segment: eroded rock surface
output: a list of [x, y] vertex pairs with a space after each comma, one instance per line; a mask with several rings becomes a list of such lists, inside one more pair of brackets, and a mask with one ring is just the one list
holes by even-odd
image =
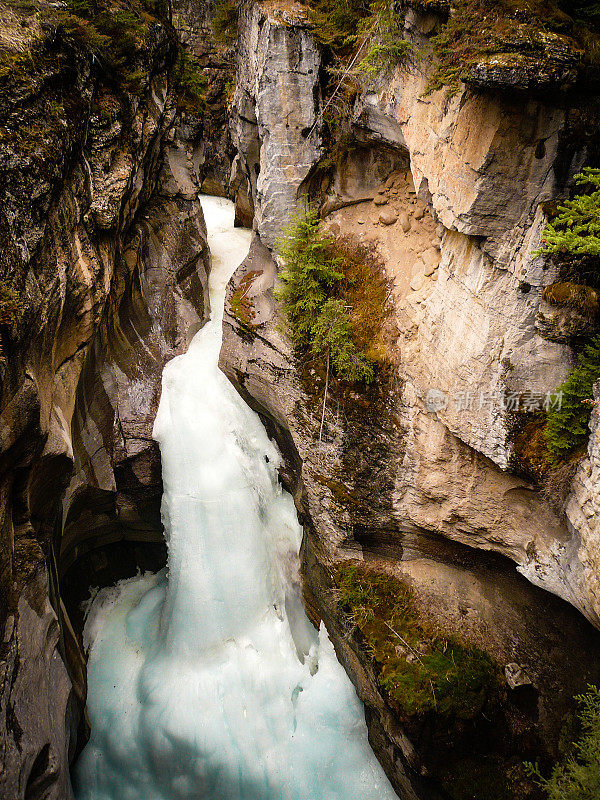
[[[546, 220], [544, 202], [565, 194], [570, 179], [587, 157], [588, 138], [572, 134], [591, 111], [584, 96], [515, 95], [506, 89], [528, 81], [524, 72], [484, 71], [450, 100], [443, 90], [425, 93], [433, 66], [425, 59], [414, 59], [380, 82], [364, 87], [353, 107], [354, 150], [325, 175], [314, 165], [298, 188], [294, 160], [287, 204], [306, 190], [320, 202], [326, 228], [333, 236], [352, 236], [379, 249], [394, 285], [389, 298], [399, 337], [389, 353], [393, 366], [378, 386], [352, 389], [332, 383], [325, 399], [325, 371], [299, 360], [279, 328], [266, 256], [253, 251], [231, 282], [221, 364], [244, 397], [262, 414], [287, 459], [282, 478], [291, 488], [308, 530], [303, 553], [308, 610], [326, 619], [341, 657], [366, 704], [376, 750], [402, 796], [435, 796], [435, 782], [427, 784], [426, 774], [449, 777], [485, 741], [503, 762], [502, 774], [517, 776], [523, 752], [552, 753], [557, 745], [562, 714], [580, 687], [576, 652], [586, 654], [582, 673], [596, 681], [599, 636], [575, 609], [599, 626], [595, 549], [595, 432], [588, 459], [579, 468], [565, 516], [551, 507], [536, 485], [512, 472], [515, 400], [542, 403], [574, 366], [568, 337], [548, 334], [550, 310], [543, 290], [558, 279], [556, 269], [535, 254]], [[434, 735], [392, 714], [368, 662], [344, 625], [332, 585], [331, 566], [345, 558], [363, 559], [408, 580], [426, 616], [487, 651], [502, 668], [505, 704], [496, 729], [470, 739], [465, 728], [447, 751]], [[259, 233], [281, 223], [277, 180], [252, 190], [252, 167], [261, 177], [268, 166], [256, 135], [256, 102], [252, 98], [234, 122], [238, 160], [249, 182], [232, 184], [247, 214], [255, 211]], [[436, 29], [435, 16], [409, 11], [405, 34], [423, 51]], [[272, 109], [284, 108], [276, 86], [260, 102]], [[310, 108], [314, 95], [305, 83], [298, 104]], [[527, 675], [529, 682], [511, 687], [506, 675]], [[277, 130], [280, 152], [288, 145], [288, 131]], [[261, 60], [272, 43], [267, 37], [257, 50]], [[242, 290], [247, 303], [241, 315], [237, 301]], [[511, 792], [527, 792], [515, 777]], [[274, 237], [267, 233], [262, 242], [272, 248]]]
[[[177, 50], [172, 30], [158, 26], [149, 66], [150, 82], [138, 98], [102, 84], [93, 61], [58, 44], [60, 80], [33, 80], [27, 91], [2, 92], [2, 114], [14, 120], [29, 115], [41, 125], [48, 104], [59, 117], [42, 133], [44, 150], [30, 150], [21, 139], [3, 140], [0, 153], [4, 208], [0, 228], [3, 255], [2, 272], [22, 296], [22, 309], [15, 323], [1, 330], [0, 455], [2, 650], [0, 657], [0, 721], [4, 734], [0, 762], [0, 796], [13, 799], [38, 797], [61, 800], [71, 797], [68, 766], [75, 752], [85, 697], [85, 663], [59, 590], [59, 578], [83, 553], [128, 537], [162, 539], [158, 510], [161, 491], [159, 457], [150, 436], [164, 362], [183, 349], [206, 316], [207, 245], [198, 192], [197, 161], [175, 119], [174, 65]], [[71, 115], [52, 98], [57, 86], [71, 93]], [[88, 585], [103, 571], [101, 562], [78, 577]], [[124, 565], [117, 560], [107, 571], [114, 576]]]
[[320, 50], [311, 34], [305, 8], [298, 4], [266, 3], [243, 3], [241, 13], [237, 76], [231, 124], [233, 144], [238, 148], [232, 174], [239, 220], [245, 224], [253, 222], [264, 245], [273, 248], [296, 204], [298, 188], [307, 176], [321, 152], [319, 135]]

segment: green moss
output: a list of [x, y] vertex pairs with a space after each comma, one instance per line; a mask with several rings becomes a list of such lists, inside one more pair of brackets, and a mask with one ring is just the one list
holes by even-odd
[[254, 322], [255, 314], [254, 306], [251, 299], [247, 295], [249, 289], [255, 277], [259, 276], [263, 272], [259, 271], [251, 271], [244, 276], [232, 296], [230, 302], [230, 310], [243, 327], [249, 330], [254, 330], [255, 326]]
[[559, 36], [561, 58], [571, 55], [575, 64], [583, 52], [584, 61], [595, 63], [594, 53], [600, 42], [598, 34], [585, 25], [578, 25], [574, 19], [548, 0], [451, 0], [447, 3], [434, 3], [448, 14], [438, 34], [431, 40], [437, 64], [425, 94], [444, 87], [450, 97], [457, 93], [474, 65], [487, 56], [501, 56], [507, 65], [525, 55], [537, 58], [545, 65], [549, 65], [548, 34]]
[[432, 712], [442, 716], [463, 719], [472, 719], [481, 713], [489, 693], [497, 685], [497, 670], [488, 656], [480, 650], [466, 647], [453, 636], [446, 636], [439, 630], [423, 621], [418, 612], [411, 588], [398, 579], [355, 562], [345, 562], [338, 565], [334, 573], [334, 578], [339, 589], [340, 601], [349, 618], [356, 626], [364, 638], [367, 649], [376, 665], [380, 684], [406, 715], [415, 715]]

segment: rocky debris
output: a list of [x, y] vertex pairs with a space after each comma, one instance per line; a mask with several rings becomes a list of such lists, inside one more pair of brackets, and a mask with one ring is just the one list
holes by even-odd
[[425, 266], [425, 270], [424, 274], [427, 276], [431, 275], [439, 266], [441, 255], [439, 250], [435, 247], [430, 247], [421, 254], [421, 257]]
[[410, 284], [410, 288], [415, 292], [420, 291], [424, 284], [424, 274], [418, 273], [411, 279]]
[[380, 194], [377, 194], [373, 201], [376, 206], [381, 206], [385, 205], [389, 202], [388, 198], [384, 195]]
[[406, 212], [402, 211], [399, 215], [399, 222], [402, 229], [406, 234], [411, 228], [411, 223], [409, 218]]
[[525, 667], [513, 662], [512, 662], [504, 666], [504, 673], [508, 686], [513, 690], [517, 689], [524, 686], [532, 686], [533, 682]]

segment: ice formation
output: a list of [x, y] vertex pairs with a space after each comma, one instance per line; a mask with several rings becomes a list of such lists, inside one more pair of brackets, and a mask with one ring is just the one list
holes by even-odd
[[92, 604], [85, 627], [90, 646], [88, 709], [93, 733], [74, 770], [77, 800], [391, 800], [396, 797], [368, 742], [363, 707], [337, 658], [323, 626], [317, 633], [304, 614], [298, 589], [297, 568], [301, 531], [291, 497], [279, 486], [277, 472], [280, 457], [257, 415], [246, 405], [218, 367], [224, 297], [227, 280], [248, 252], [250, 232], [233, 228], [233, 204], [220, 198], [202, 197], [212, 256], [210, 282], [212, 318], [195, 337], [187, 353], [171, 361], [164, 370], [162, 395], [153, 433], [161, 448], [164, 485], [162, 512], [168, 544], [168, 568], [159, 574], [140, 576], [99, 593]]

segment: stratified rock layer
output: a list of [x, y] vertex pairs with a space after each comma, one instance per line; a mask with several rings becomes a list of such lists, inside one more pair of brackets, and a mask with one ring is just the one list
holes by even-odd
[[[3, 276], [8, 276], [23, 300], [19, 319], [1, 332], [0, 453], [1, 581], [0, 725], [4, 732], [0, 754], [0, 796], [13, 799], [40, 797], [61, 800], [71, 797], [68, 761], [74, 757], [85, 696], [85, 663], [58, 587], [59, 570], [76, 574], [81, 556], [111, 542], [130, 539], [162, 541], [159, 508], [161, 489], [159, 456], [150, 434], [164, 362], [183, 349], [206, 317], [207, 248], [193, 151], [177, 133], [173, 66], [177, 51], [171, 30], [158, 26], [148, 66], [150, 82], [137, 98], [102, 84], [93, 60], [58, 43], [57, 76], [48, 74], [2, 94], [2, 115], [17, 126], [23, 116], [38, 122], [41, 149], [29, 150], [21, 139], [1, 142], [0, 163], [3, 190], [0, 232]], [[89, 586], [102, 571], [102, 555], [71, 581]], [[70, 114], [52, 96], [57, 86], [69, 94]], [[115, 578], [130, 566], [115, 561], [107, 572]], [[42, 129], [48, 105], [59, 116]]]

